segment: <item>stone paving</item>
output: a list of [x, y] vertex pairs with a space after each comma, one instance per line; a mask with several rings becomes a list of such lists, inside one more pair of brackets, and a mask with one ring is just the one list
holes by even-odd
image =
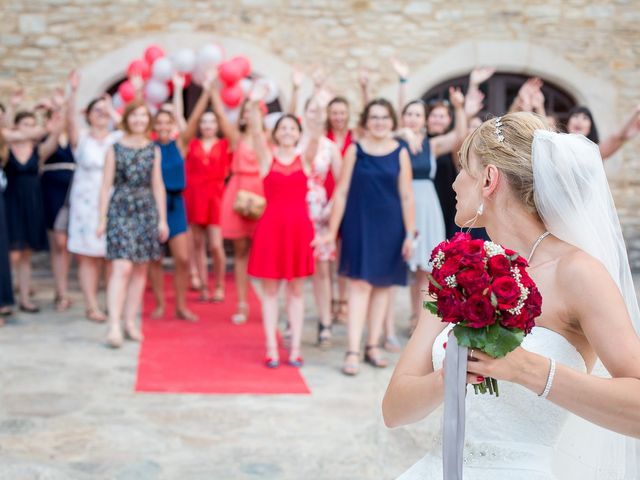
[[[77, 285], [73, 284], [74, 307], [67, 313], [55, 313], [52, 304], [52, 281], [44, 270], [37, 275], [35, 300], [44, 308], [39, 315], [15, 314], [0, 331], [0, 479], [23, 480], [115, 479], [119, 480], [210, 479], [392, 479], [424, 454], [429, 430], [439, 428], [428, 421], [413, 427], [390, 431], [383, 425], [380, 404], [392, 369], [376, 370], [364, 364], [360, 375], [351, 379], [338, 372], [346, 345], [346, 327], [337, 326], [333, 349], [323, 352], [313, 346], [316, 331], [311, 292], [308, 288], [304, 352], [306, 364], [302, 372], [312, 392], [310, 396], [199, 395], [134, 393], [138, 346], [130, 342], [117, 352], [102, 346], [105, 327], [85, 320]], [[408, 305], [406, 291], [398, 295], [397, 317], [402, 328], [406, 328]]]

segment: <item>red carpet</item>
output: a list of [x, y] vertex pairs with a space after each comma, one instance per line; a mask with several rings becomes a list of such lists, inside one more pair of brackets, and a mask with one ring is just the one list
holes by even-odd
[[[251, 288], [249, 294], [250, 318], [246, 324], [237, 326], [229, 322], [237, 301], [235, 284], [231, 275], [226, 278], [226, 300], [223, 304], [197, 303], [197, 292], [188, 292], [190, 309], [199, 316], [199, 321], [195, 323], [175, 319], [174, 295], [171, 275], [165, 274], [165, 289], [167, 304], [165, 318], [156, 320], [149, 317], [155, 305], [150, 289], [144, 294], [143, 327], [144, 340], [141, 346], [137, 374], [136, 391], [145, 392], [228, 394], [310, 394], [309, 390], [298, 369], [283, 363], [277, 369], [269, 369], [264, 365], [265, 345], [259, 300]], [[280, 358], [286, 360], [289, 352], [281, 348]]]

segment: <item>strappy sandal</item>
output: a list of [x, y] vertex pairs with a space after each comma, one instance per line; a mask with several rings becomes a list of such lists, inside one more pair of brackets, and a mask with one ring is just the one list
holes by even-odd
[[19, 309], [21, 312], [33, 314], [38, 313], [40, 312], [40, 308], [34, 304], [28, 305], [22, 304], [24, 303], [19, 303]]
[[124, 335], [126, 339], [138, 342], [140, 342], [143, 340], [143, 336], [141, 332], [136, 325], [126, 325], [124, 329]]
[[379, 368], [386, 368], [388, 365], [388, 361], [385, 359], [378, 356], [371, 355], [371, 351], [381, 348], [377, 345], [366, 345], [365, 350], [364, 361], [374, 367]]
[[92, 308], [85, 310], [85, 315], [87, 319], [97, 323], [103, 323], [107, 320], [107, 316], [102, 312], [98, 309], [90, 309]]
[[223, 303], [225, 298], [225, 295], [224, 288], [219, 286], [220, 287], [216, 287], [216, 288], [213, 295], [210, 299], [211, 302], [216, 303]]
[[338, 323], [344, 324], [347, 322], [348, 310], [348, 300], [338, 300], [334, 302], [337, 302], [338, 308], [334, 312], [334, 321]]
[[198, 316], [188, 310], [183, 310], [185, 311], [176, 311], [176, 317], [181, 320], [186, 320], [190, 322], [197, 322], [198, 320]]
[[3, 307], [0, 307], [0, 317], [3, 316], [10, 316], [13, 312], [11, 307], [7, 306]]
[[[347, 351], [345, 354], [343, 366], [342, 366], [341, 370], [344, 375], [351, 376], [356, 376], [359, 372], [359, 362], [360, 352], [351, 351]], [[353, 362], [348, 361], [349, 357], [356, 357], [357, 361]]]
[[237, 312], [231, 316], [231, 322], [236, 325], [241, 325], [247, 322], [248, 318], [248, 304], [245, 302], [239, 302], [237, 306]]
[[62, 312], [67, 310], [72, 306], [72, 302], [70, 298], [66, 296], [56, 296], [54, 300], [54, 305], [56, 312]]
[[323, 349], [327, 349], [331, 347], [332, 343], [332, 325], [324, 325], [319, 322], [318, 325], [318, 341], [317, 343], [319, 348]]
[[200, 288], [200, 293], [198, 298], [198, 302], [202, 303], [209, 302], [211, 299], [210, 293], [208, 289], [206, 288]]

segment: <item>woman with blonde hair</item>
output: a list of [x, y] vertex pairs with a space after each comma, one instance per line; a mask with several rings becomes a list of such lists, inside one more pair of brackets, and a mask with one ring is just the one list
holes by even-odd
[[122, 120], [122, 128], [125, 133], [121, 140], [110, 149], [105, 160], [104, 174], [100, 197], [100, 222], [96, 233], [99, 238], [106, 232], [107, 258], [112, 261], [112, 269], [107, 288], [107, 299], [109, 318], [108, 346], [115, 348], [122, 346], [123, 335], [121, 324], [121, 316], [124, 310], [124, 332], [130, 340], [140, 341], [142, 337], [136, 323], [136, 317], [140, 311], [145, 284], [148, 263], [160, 257], [160, 243], [168, 238], [168, 228], [166, 220], [166, 197], [162, 176], [160, 151], [154, 142], [150, 140], [151, 118], [149, 110], [142, 100], [135, 100], [126, 107]]
[[[462, 168], [453, 186], [457, 195], [456, 223], [460, 226], [484, 226], [493, 241], [522, 254], [529, 263], [528, 271], [543, 296], [542, 313], [520, 347], [498, 360], [476, 350], [469, 350], [466, 383], [481, 383], [486, 376], [500, 380], [500, 402], [488, 395], [467, 395], [468, 418], [465, 443], [465, 480], [512, 479], [599, 478], [638, 478], [633, 458], [624, 455], [634, 447], [629, 439], [612, 432], [640, 439], [640, 340], [637, 334], [640, 316], [620, 227], [597, 145], [582, 136], [550, 132], [540, 116], [521, 112], [486, 121], [464, 141], [460, 158]], [[385, 425], [395, 427], [416, 422], [431, 414], [443, 401], [445, 383], [451, 381], [443, 373], [444, 347], [452, 327], [424, 313], [394, 372], [383, 401]], [[442, 460], [437, 452], [431, 452], [399, 478], [403, 479], [442, 478]], [[605, 428], [577, 421], [577, 416]]]

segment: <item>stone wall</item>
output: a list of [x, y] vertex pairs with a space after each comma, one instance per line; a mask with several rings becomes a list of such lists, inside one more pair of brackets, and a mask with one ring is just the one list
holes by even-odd
[[[576, 72], [595, 80], [576, 85], [572, 93], [588, 102], [602, 103], [598, 127], [605, 135], [640, 102], [640, 4], [632, 0], [601, 1], [573, 0], [520, 1], [444, 0], [421, 1], [347, 0], [253, 0], [229, 1], [179, 0], [41, 0], [21, 2], [2, 0], [0, 32], [0, 99], [5, 97], [16, 82], [22, 83], [32, 98], [44, 93], [54, 84], [63, 82], [69, 69], [75, 67], [83, 68], [107, 57], [110, 63], [99, 66], [106, 76], [116, 78], [130, 59], [141, 54], [140, 49], [126, 58], [108, 57], [115, 51], [125, 52], [127, 45], [156, 41], [171, 50], [170, 38], [187, 38], [196, 34], [256, 47], [249, 56], [264, 69], [273, 68], [273, 73], [284, 88], [290, 66], [322, 64], [331, 74], [331, 85], [357, 103], [356, 77], [359, 66], [372, 70], [373, 91], [390, 92], [395, 80], [388, 61], [392, 55], [402, 58], [417, 72], [444, 51], [464, 42], [496, 45], [494, 53], [507, 52], [518, 44], [527, 44], [546, 49], [559, 57]], [[640, 144], [638, 139], [607, 165], [634, 265], [640, 269], [640, 157], [635, 153]], [[544, 71], [545, 59], [538, 56], [520, 71]], [[415, 91], [425, 91], [433, 85], [428, 74], [422, 84], [414, 84]], [[477, 55], [469, 60], [468, 71], [484, 56]], [[554, 75], [561, 78], [564, 72], [555, 70]]]

